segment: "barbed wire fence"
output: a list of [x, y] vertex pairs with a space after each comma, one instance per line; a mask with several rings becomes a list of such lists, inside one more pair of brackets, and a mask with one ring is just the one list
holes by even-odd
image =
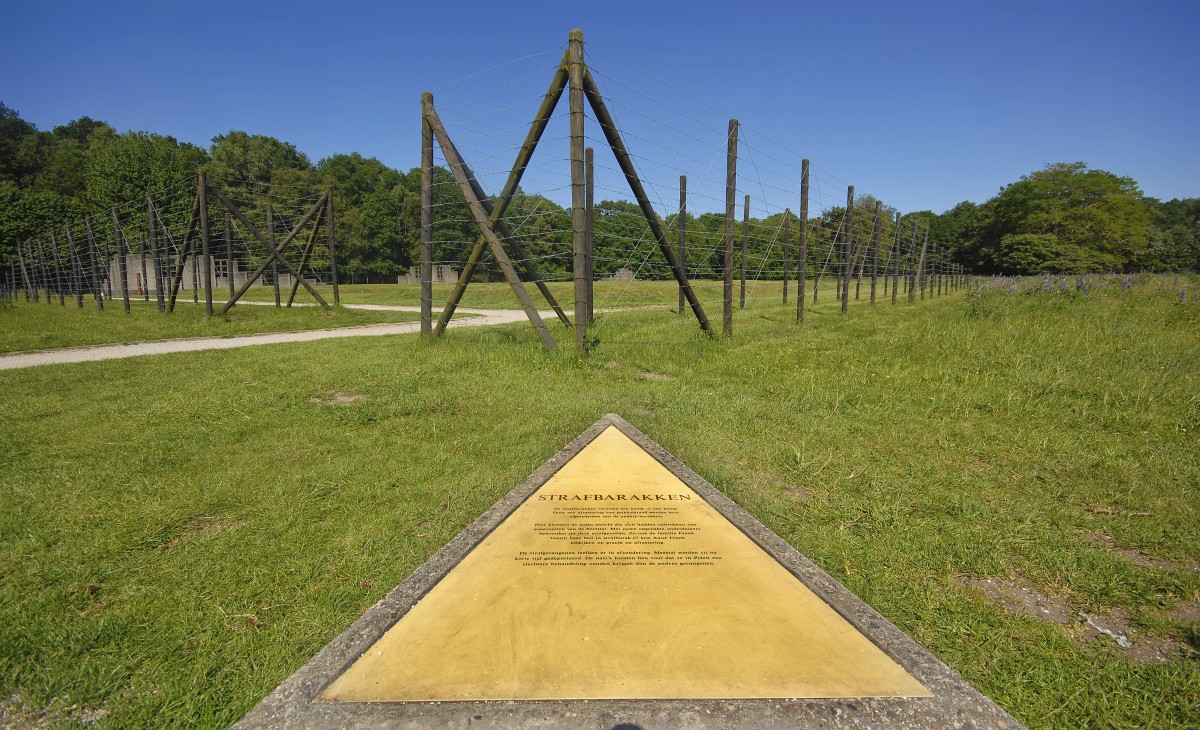
[[[667, 345], [688, 339], [643, 326], [649, 310], [680, 325], [690, 310], [705, 333], [731, 335], [735, 312], [749, 309], [800, 322], [811, 307], [832, 301], [844, 312], [852, 300], [894, 304], [942, 294], [963, 283], [963, 270], [929, 240], [928, 222], [896, 211], [744, 121], [732, 121], [721, 110], [604, 49], [583, 41], [503, 62], [442, 86], [423, 105], [423, 120], [436, 117], [442, 138], [426, 140], [423, 264], [409, 279], [422, 288], [423, 332], [441, 334], [472, 279], [509, 282], [515, 296], [507, 306], [524, 308], [544, 347], [572, 340], [581, 351], [598, 340]], [[339, 302], [332, 192], [318, 183], [286, 185], [240, 180], [206, 181], [202, 175], [113, 208], [110, 215], [68, 221], [21, 245], [7, 281], [9, 294], [99, 306], [153, 306], [168, 312], [179, 302], [217, 301], [225, 312], [256, 283], [274, 289], [274, 295], [250, 294], [285, 307], [297, 301], [325, 303], [315, 286], [332, 285], [334, 303]], [[457, 331], [460, 341], [528, 347], [528, 326], [514, 325], [491, 331]], [[661, 286], [648, 291], [639, 280], [678, 280], [678, 301], [663, 301]], [[585, 95], [581, 79], [571, 80], [572, 63], [591, 86]]]
[[[735, 307], [742, 309], [771, 302], [794, 307], [799, 322], [807, 307], [830, 294], [821, 284], [833, 278], [834, 296], [845, 311], [850, 300], [911, 301], [941, 294], [961, 285], [963, 270], [929, 240], [928, 223], [917, 216], [905, 218], [870, 195], [856, 197], [852, 186], [749, 125], [729, 122], [727, 115], [615, 54], [581, 41], [576, 62], [572, 42], [490, 68], [441, 87], [426, 102], [443, 131], [428, 136], [430, 166], [453, 175], [430, 174], [430, 265], [469, 266], [482, 247], [470, 208], [453, 202], [467, 186], [476, 185], [481, 200], [503, 208], [507, 231], [495, 231], [522, 280], [570, 297], [565, 285], [576, 280], [577, 233], [573, 218], [581, 203], [574, 189], [586, 178], [582, 263], [586, 274], [584, 301], [574, 316], [590, 323], [588, 340], [576, 333], [577, 348], [624, 327], [636, 328], [628, 312], [644, 301], [633, 281], [672, 278], [673, 267], [651, 217], [657, 217], [678, 265], [705, 315], [723, 314], [726, 335], [731, 332], [730, 278], [740, 280]], [[557, 301], [545, 299], [555, 312], [531, 321], [547, 348], [557, 346], [560, 331], [545, 325], [556, 317], [570, 325]], [[590, 104], [563, 102], [581, 83], [567, 80], [573, 63], [579, 63], [593, 87], [586, 96]], [[582, 116], [587, 165], [578, 165], [571, 117], [574, 110]], [[458, 92], [466, 79], [487, 90], [473, 96]], [[636, 180], [655, 215], [648, 215], [630, 184]], [[685, 311], [685, 287], [681, 284], [677, 312]], [[542, 104], [532, 121], [520, 115]], [[735, 202], [743, 202], [743, 217], [736, 221]], [[703, 329], [716, 330], [696, 312]], [[510, 188], [512, 176], [519, 176], [520, 187]], [[446, 310], [442, 299], [428, 309]], [[625, 151], [632, 174], [620, 159]], [[446, 230], [469, 232], [447, 237]]]

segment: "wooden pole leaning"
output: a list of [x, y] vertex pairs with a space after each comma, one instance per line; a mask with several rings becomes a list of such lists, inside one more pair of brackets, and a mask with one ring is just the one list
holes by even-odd
[[[301, 259], [297, 268], [302, 273], [309, 263], [321, 225], [322, 216], [319, 214], [313, 218], [314, 224], [303, 249]], [[293, 280], [286, 305], [289, 309], [294, 302], [300, 284], [298, 280]], [[326, 202], [326, 197], [331, 192], [327, 190], [322, 196], [318, 204]]]
[[427, 109], [432, 130], [447, 159], [449, 166], [475, 220], [487, 242], [493, 255], [541, 341], [548, 350], [556, 350], [557, 346], [528, 295], [501, 242], [492, 228], [492, 222], [481, 196], [476, 193], [477, 183], [473, 186], [474, 175], [458, 153], [431, 104]]
[[876, 300], [878, 271], [879, 265], [879, 247], [881, 232], [881, 224], [882, 202], [877, 200], [876, 202], [871, 241], [872, 269], [870, 284], [870, 303], [875, 304]]
[[851, 273], [851, 254], [853, 242], [854, 185], [849, 185], [847, 191], [847, 200], [844, 227], [844, 246], [842, 251], [843, 279], [841, 294], [841, 311], [844, 315], [848, 311], [849, 289], [849, 284]]
[[[686, 227], [687, 207], [686, 203], [687, 193], [687, 180], [686, 175], [680, 175], [680, 198], [678, 220], [678, 260], [681, 267], [686, 271]], [[683, 314], [686, 300], [684, 288], [681, 284], [678, 288], [678, 313]]]
[[171, 290], [167, 307], [168, 312], [173, 312], [182, 280], [187, 259], [191, 252], [192, 243], [198, 221], [199, 209], [199, 195], [194, 200], [186, 231], [180, 246], [176, 268], [172, 279]]
[[584, 137], [585, 129], [583, 82], [583, 35], [581, 30], [575, 29], [570, 32], [568, 53], [569, 105], [569, 142], [572, 204], [573, 279], [575, 299], [575, 347], [581, 352], [587, 352], [587, 303], [586, 286], [585, 219], [586, 175], [584, 155], [585, 145]]
[[702, 329], [708, 334], [712, 334], [711, 326], [700, 302], [689, 282], [679, 260], [669, 245], [661, 222], [647, 196], [628, 152], [595, 82], [585, 65], [584, 74], [584, 92], [600, 126], [657, 242], [679, 285], [684, 288], [686, 298]]
[[204, 278], [205, 304], [205, 311], [207, 316], [211, 317], [213, 313], [212, 298], [212, 259], [210, 254], [209, 225], [206, 173], [202, 169], [198, 174], [198, 185], [197, 194], [199, 209], [202, 274]]
[[[433, 133], [423, 109], [420, 122], [422, 139], [420, 177], [420, 259], [421, 335], [428, 338], [432, 333], [432, 248], [433, 204], [432, 182], [433, 168]], [[423, 105], [432, 102], [432, 94], [425, 92], [422, 96]]]
[[[266, 210], [266, 218], [265, 222], [267, 239], [270, 250], [277, 250], [275, 240], [273, 206], [267, 203]], [[277, 308], [281, 307], [281, 296], [279, 282], [279, 277], [278, 262], [280, 257], [277, 255], [272, 257], [271, 262], [273, 284], [273, 289], [275, 304]]]
[[723, 293], [723, 332], [726, 337], [732, 337], [733, 321], [733, 297], [732, 293], [733, 273], [733, 251], [736, 184], [737, 143], [739, 134], [737, 119], [730, 119], [727, 137], [727, 166], [723, 272], [724, 276]]
[[808, 249], [809, 179], [809, 159], [803, 159], [801, 174], [801, 202], [799, 224], [799, 244], [797, 274], [797, 311], [796, 322], [801, 324], [804, 320], [804, 313], [806, 294], [807, 259]]
[[[514, 251], [527, 275], [533, 280], [562, 323], [568, 327], [572, 324], [538, 273], [532, 261], [525, 253], [518, 240], [512, 237], [502, 219], [558, 102], [569, 83], [568, 65], [570, 54], [569, 48], [564, 55], [538, 110], [506, 181], [494, 204], [484, 195], [479, 195], [489, 208], [489, 219], [506, 241], [514, 246]], [[440, 336], [449, 322], [473, 276], [474, 271], [488, 244], [485, 236], [479, 235], [455, 286], [448, 299], [434, 331], [434, 336]], [[427, 92], [422, 96], [423, 116], [428, 118], [430, 110], [434, 109], [432, 95]]]
[[247, 278], [221, 310], [222, 315], [228, 312], [253, 284], [277, 258], [294, 278], [299, 281], [321, 306], [328, 310], [330, 306], [308, 281], [304, 279], [288, 261], [281, 256], [281, 252], [310, 221], [313, 217], [329, 209], [322, 205], [323, 199], [313, 204], [282, 240], [278, 247], [245, 218], [235, 204], [226, 197], [219, 187], [209, 183], [208, 189], [247, 231], [259, 241], [268, 251], [268, 258]]

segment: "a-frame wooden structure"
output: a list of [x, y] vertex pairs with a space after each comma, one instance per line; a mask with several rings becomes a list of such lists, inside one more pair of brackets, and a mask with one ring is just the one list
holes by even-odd
[[[614, 122], [584, 60], [582, 30], [572, 30], [568, 46], [502, 190], [495, 200], [488, 197], [450, 138], [434, 107], [432, 93], [422, 95], [421, 238], [422, 333], [441, 335], [458, 306], [485, 248], [490, 250], [546, 349], [556, 349], [555, 341], [539, 315], [506, 251], [512, 250], [525, 273], [538, 287], [565, 326], [572, 324], [545, 285], [532, 262], [502, 219], [563, 91], [569, 91], [570, 121], [570, 157], [572, 188], [573, 260], [575, 290], [575, 336], [577, 349], [586, 351], [590, 300], [588, 233], [586, 198], [584, 125], [584, 98], [588, 102], [662, 252], [702, 329], [712, 335], [711, 326], [648, 198]], [[482, 234], [478, 239], [436, 325], [432, 327], [432, 201], [433, 142], [435, 138]]]

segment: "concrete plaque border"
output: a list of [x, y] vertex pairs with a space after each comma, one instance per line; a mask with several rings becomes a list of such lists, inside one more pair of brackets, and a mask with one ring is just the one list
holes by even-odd
[[[960, 676], [660, 446], [616, 414], [607, 414], [526, 478], [253, 708], [233, 727], [243, 730], [255, 728], [585, 728], [630, 730], [671, 727], [701, 728], [890, 727], [898, 728], [1023, 727], [1014, 718], [963, 680]], [[449, 702], [322, 702], [316, 698], [508, 516], [574, 456], [609, 426], [617, 428], [697, 493], [934, 694], [928, 698], [676, 700], [461, 701]]]

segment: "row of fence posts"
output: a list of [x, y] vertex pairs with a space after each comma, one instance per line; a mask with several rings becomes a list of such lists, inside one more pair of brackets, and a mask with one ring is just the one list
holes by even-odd
[[[888, 295], [887, 260], [881, 273], [879, 264], [882, 203], [876, 200], [870, 240], [854, 248], [854, 185], [847, 187], [846, 209], [840, 240], [835, 230], [826, 264], [835, 256], [836, 297], [844, 314], [848, 309], [850, 280], [855, 279], [855, 300], [859, 299], [868, 257], [870, 261], [870, 303], [876, 303], [879, 280], [882, 272], [884, 298]], [[917, 256], [917, 224], [912, 222], [912, 237], [903, 277], [903, 286], [910, 302], [915, 301], [918, 289], [923, 301], [928, 285], [931, 295], [940, 296], [962, 286], [968, 278], [964, 267], [950, 262], [944, 251], [930, 250], [929, 231], [925, 226], [920, 252]], [[732, 337], [736, 195], [739, 125], [737, 119], [730, 119], [727, 141], [727, 164], [723, 270], [723, 330], [726, 337]], [[798, 246], [796, 266], [796, 323], [804, 322], [809, 252], [809, 193], [810, 161], [802, 160]], [[895, 235], [889, 257], [891, 264], [891, 301], [895, 305], [902, 277], [901, 214], [896, 212], [894, 225]], [[739, 309], [745, 307], [751, 196], [745, 194], [742, 219]], [[680, 197], [678, 223], [677, 260], [685, 267], [687, 258], [687, 178], [684, 174], [679, 181]], [[791, 266], [791, 209], [785, 209], [783, 223], [783, 269], [782, 296], [785, 305], [788, 301]], [[818, 301], [823, 265], [813, 277], [813, 304]], [[822, 222], [818, 219], [813, 223], [815, 242], [820, 244]], [[684, 311], [684, 289], [680, 286], [678, 312]]]
[[[206, 315], [213, 315], [213, 260], [210, 250], [208, 192], [214, 192], [224, 207], [224, 255], [230, 296], [221, 313], [225, 313], [260, 276], [268, 264], [272, 267], [275, 306], [282, 306], [279, 266], [282, 250], [315, 215], [316, 223], [304, 248], [300, 265], [294, 268], [285, 262], [294, 279], [286, 306], [291, 306], [302, 283], [323, 306], [325, 302], [299, 274], [308, 265], [323, 212], [326, 226], [331, 280], [335, 304], [340, 302], [336, 260], [332, 192], [330, 187], [277, 248], [274, 227], [274, 212], [270, 203], [266, 207], [266, 236], [255, 229], [229, 199], [200, 172], [188, 227], [174, 260], [173, 275], [165, 263], [170, 254], [157, 244], [159, 231], [170, 234], [158, 215], [154, 194], [146, 193], [147, 232], [139, 238], [141, 299], [149, 302], [151, 289], [147, 257], [155, 272], [153, 287], [159, 312], [172, 312], [195, 236], [199, 232], [201, 267], [193, 264], [191, 286], [194, 303], [199, 303], [199, 291], [203, 285]], [[115, 257], [120, 296], [125, 313], [132, 311], [128, 267], [128, 248], [117, 205], [112, 206], [112, 248], [98, 242], [91, 215], [83, 217], [84, 238], [77, 242], [70, 223], [63, 226], [61, 243], [54, 230], [47, 234], [48, 246], [43, 236], [16, 246], [16, 258], [0, 285], [0, 295], [12, 299], [22, 290], [26, 301], [39, 303], [43, 295], [48, 305], [56, 296], [63, 307], [68, 296], [75, 300], [77, 308], [83, 309], [85, 295], [90, 294], [101, 312], [114, 297], [110, 260]], [[235, 290], [235, 263], [232, 232], [235, 217], [268, 249], [268, 260], [246, 280], [240, 291]], [[169, 288], [170, 298], [164, 296]]]

